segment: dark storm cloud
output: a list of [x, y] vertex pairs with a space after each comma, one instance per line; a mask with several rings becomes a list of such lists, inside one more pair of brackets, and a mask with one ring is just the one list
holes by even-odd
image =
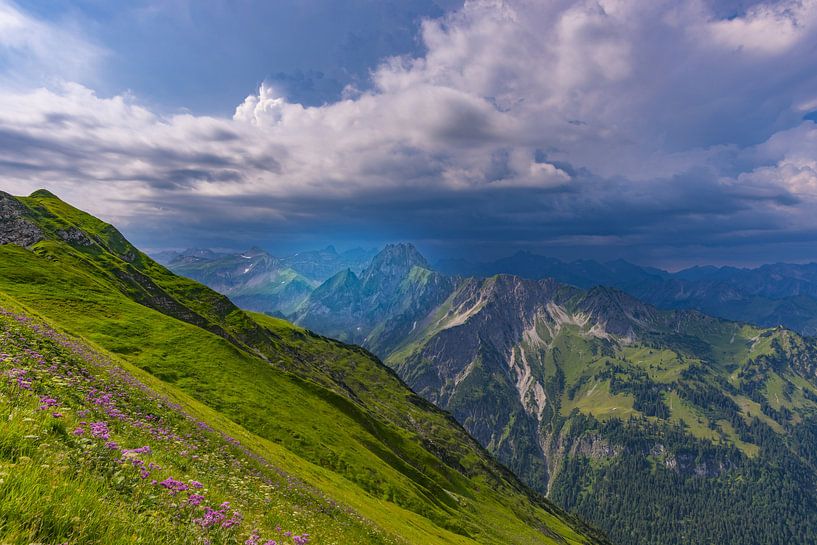
[[[438, 249], [501, 252], [513, 247], [554, 249], [569, 257], [596, 254], [663, 260], [730, 254], [745, 260], [753, 240], [762, 261], [802, 248], [817, 233], [817, 125], [808, 117], [817, 107], [817, 2], [735, 2], [729, 8], [697, 2], [517, 2], [471, 2], [459, 11], [422, 24], [423, 56], [386, 59], [372, 74], [366, 91], [352, 91], [345, 99], [310, 107], [286, 99], [274, 85], [265, 85], [237, 106], [233, 119], [182, 114], [162, 117], [128, 96], [100, 97], [83, 85], [69, 84], [36, 90], [0, 89], [0, 172], [5, 190], [24, 192], [43, 186], [118, 224], [139, 242], [150, 246], [276, 244], [283, 240], [419, 240]], [[302, 85], [316, 85], [319, 75], [305, 73]]]

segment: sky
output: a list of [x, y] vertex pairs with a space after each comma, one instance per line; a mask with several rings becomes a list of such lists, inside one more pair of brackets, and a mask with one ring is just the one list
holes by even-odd
[[180, 0], [113, 2], [100, 0], [0, 2], [0, 190], [20, 195], [42, 187], [119, 227], [136, 245], [152, 250], [198, 246], [241, 248], [258, 245], [279, 253], [334, 244], [341, 247], [410, 240], [432, 257], [493, 258], [523, 249], [564, 258], [623, 259], [670, 268], [696, 264], [739, 264], [817, 260], [817, 1], [582, 0], [318, 0], [234, 1]]

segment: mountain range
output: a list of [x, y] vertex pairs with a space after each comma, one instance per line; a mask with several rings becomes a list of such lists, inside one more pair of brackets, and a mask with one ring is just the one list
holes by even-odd
[[438, 271], [455, 275], [487, 277], [497, 274], [511, 274], [531, 279], [554, 278], [562, 282], [585, 288], [601, 285], [615, 287], [659, 308], [672, 309], [696, 309], [712, 316], [743, 321], [766, 327], [781, 325], [807, 335], [817, 335], [817, 263], [799, 264], [776, 263], [753, 268], [698, 266], [672, 273], [652, 267], [643, 267], [621, 260], [606, 262], [583, 260], [567, 262], [529, 252], [521, 251], [509, 257], [489, 262], [475, 263], [462, 259], [441, 261], [435, 267]]
[[323, 337], [274, 317], [239, 309], [228, 298], [197, 282], [176, 275], [134, 247], [113, 227], [40, 190], [25, 198], [0, 193], [0, 435], [0, 541], [4, 543], [163, 544], [226, 543], [519, 544], [604, 544], [606, 538], [526, 486], [482, 448], [452, 417], [415, 394], [389, 369], [366, 350]]
[[[669, 275], [619, 262], [599, 267], [596, 263], [553, 264], [569, 271], [582, 270], [585, 275], [571, 285], [552, 278], [534, 279], [504, 273], [487, 277], [446, 275], [435, 271], [410, 244], [388, 245], [360, 275], [344, 270], [317, 287], [293, 316], [298, 325], [365, 346], [383, 359], [414, 391], [450, 413], [489, 451], [535, 489], [605, 530], [615, 542], [625, 544], [725, 544], [814, 543], [817, 529], [817, 341], [781, 327], [768, 328], [712, 317], [695, 310], [661, 310], [617, 288], [595, 286], [584, 290], [574, 284], [594, 284], [598, 278], [665, 278]], [[684, 271], [690, 282], [718, 276], [715, 270]]]
[[342, 270], [348, 269], [359, 272], [367, 265], [376, 252], [372, 250], [354, 249], [338, 253], [332, 245], [321, 250], [300, 252], [280, 258], [256, 247], [244, 252], [234, 254], [194, 248], [179, 252], [159, 252], [156, 259], [176, 273], [203, 283], [225, 295], [242, 308], [283, 316], [294, 312], [320, 283]]
[[[533, 280], [550, 278], [585, 289], [600, 286], [614, 287], [658, 308], [667, 309], [695, 309], [712, 316], [741, 321], [764, 327], [783, 326], [805, 335], [817, 335], [817, 264], [769, 264], [754, 268], [698, 266], [674, 272], [638, 265], [622, 260], [603, 262], [588, 259], [569, 262], [520, 250], [511, 256], [493, 261], [476, 263], [463, 259], [446, 259], [425, 267], [450, 276], [488, 277], [498, 274], [509, 274]], [[158, 252], [154, 257], [178, 274], [197, 280], [228, 296], [241, 307], [284, 317], [293, 316], [302, 309], [309, 295], [328, 278], [347, 269], [360, 276], [377, 251], [357, 249], [339, 253], [330, 245], [323, 250], [302, 252], [279, 259], [258, 248], [233, 254], [193, 248], [180, 252]]]

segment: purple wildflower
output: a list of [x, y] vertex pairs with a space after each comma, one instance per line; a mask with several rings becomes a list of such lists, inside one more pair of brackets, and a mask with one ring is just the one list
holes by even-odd
[[173, 495], [174, 495], [181, 491], [185, 491], [189, 489], [188, 485], [171, 477], [170, 477], [159, 483], [162, 487], [166, 489]]
[[46, 410], [59, 404], [57, 400], [53, 398], [46, 396], [40, 396], [40, 410]]
[[28, 370], [20, 368], [12, 368], [5, 373], [10, 379], [14, 379], [16, 383], [19, 388], [27, 390], [31, 390], [32, 380], [24, 377], [28, 374]]
[[214, 509], [208, 506], [205, 506], [203, 516], [194, 520], [194, 522], [204, 528], [209, 528], [219, 524], [226, 518], [225, 510], [223, 508], [219, 510]]
[[123, 449], [123, 454], [151, 454], [151, 447], [146, 445], [144, 446], [132, 449]]
[[92, 436], [96, 438], [109, 439], [109, 431], [106, 422], [99, 421], [101, 422], [93, 422], [89, 425]]
[[205, 498], [203, 495], [192, 493], [194, 494], [190, 494], [188, 498], [187, 503], [194, 506], [198, 506], [202, 503]]
[[226, 529], [241, 524], [243, 517], [241, 513], [237, 511], [233, 511], [232, 516], [228, 519], [222, 522], [221, 527]]

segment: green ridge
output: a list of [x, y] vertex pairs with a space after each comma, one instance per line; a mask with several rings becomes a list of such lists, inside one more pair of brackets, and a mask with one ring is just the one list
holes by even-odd
[[[238, 439], [246, 452], [303, 481], [305, 487], [339, 502], [356, 522], [329, 521], [318, 512], [283, 506], [278, 515], [311, 530], [316, 543], [571, 543], [601, 543], [603, 538], [525, 487], [488, 455], [452, 418], [416, 396], [390, 371], [364, 350], [321, 337], [277, 319], [241, 311], [222, 296], [196, 283], [174, 275], [130, 245], [113, 227], [73, 208], [45, 191], [17, 200], [27, 208], [24, 219], [40, 228], [44, 239], [25, 249], [11, 244], [0, 247], [0, 293], [6, 306], [15, 306], [88, 343], [112, 359], [114, 365], [144, 380], [150, 387], [178, 403], [195, 418]], [[123, 524], [116, 513], [94, 513], [99, 533], [83, 538], [83, 543], [102, 543]], [[142, 530], [146, 542], [183, 543], [185, 538], [167, 532], [163, 521], [150, 519]], [[20, 544], [37, 532], [49, 532], [44, 522], [26, 537], [7, 513], [0, 523], [0, 539]], [[76, 477], [70, 486], [82, 487], [91, 479], [103, 479], [79, 496], [107, 495], [113, 485], [102, 476]], [[65, 477], [48, 473], [28, 476], [34, 484]], [[64, 505], [65, 515], [80, 515], [81, 503]], [[25, 406], [14, 401], [6, 410], [32, 411], [30, 399]]]

